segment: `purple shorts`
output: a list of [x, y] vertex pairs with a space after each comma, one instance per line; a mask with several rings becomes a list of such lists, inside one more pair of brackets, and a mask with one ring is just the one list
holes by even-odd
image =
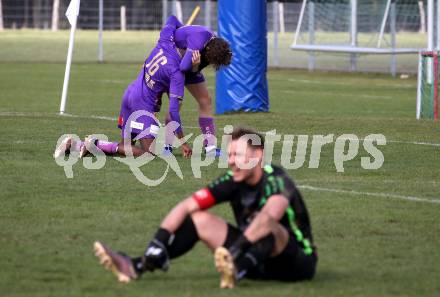
[[150, 138], [156, 138], [160, 125], [154, 115], [157, 110], [148, 106], [146, 104], [142, 104], [143, 101], [136, 87], [132, 83], [126, 89], [122, 99], [121, 108], [118, 120], [118, 128], [122, 129], [121, 134], [123, 139], [129, 138], [133, 139], [136, 137], [140, 136], [139, 139]]
[[205, 81], [205, 79], [202, 73], [200, 72], [189, 72], [185, 74], [185, 85], [194, 84], [200, 83]]

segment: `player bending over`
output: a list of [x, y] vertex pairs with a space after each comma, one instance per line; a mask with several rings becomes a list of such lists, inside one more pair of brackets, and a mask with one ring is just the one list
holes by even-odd
[[[136, 80], [130, 84], [123, 95], [120, 113], [118, 120], [118, 126], [122, 131], [122, 142], [110, 142], [98, 140], [94, 138], [88, 138], [83, 142], [74, 143], [71, 137], [66, 138], [56, 150], [53, 156], [58, 157], [73, 150], [80, 151], [80, 157], [87, 155], [92, 147], [92, 143], [105, 153], [111, 155], [115, 154], [128, 155], [127, 150], [131, 150], [133, 156], [137, 157], [147, 152], [153, 153], [152, 144], [158, 133], [160, 125], [153, 114], [160, 111], [163, 93], [167, 93], [170, 101], [169, 108], [170, 119], [178, 123], [179, 127], [174, 132], [180, 140], [184, 137], [179, 110], [179, 106], [184, 96], [185, 75], [180, 70], [180, 64], [184, 51], [177, 48], [174, 43], [174, 32], [180, 23], [173, 15], [168, 20], [160, 35], [157, 45], [146, 60]], [[184, 157], [189, 157], [192, 151], [188, 144], [184, 143], [181, 146]], [[123, 139], [130, 139], [129, 143], [133, 144], [135, 137], [140, 143], [141, 147], [134, 146], [126, 147]]]
[[[196, 100], [199, 106], [199, 124], [201, 131], [205, 136], [205, 149], [207, 153], [214, 152], [217, 157], [221, 151], [215, 146], [215, 128], [212, 107], [212, 99], [207, 88], [206, 82], [201, 70], [211, 64], [216, 71], [222, 67], [231, 64], [232, 53], [228, 42], [222, 38], [217, 36], [207, 27], [195, 25], [184, 26], [179, 23], [174, 34], [174, 42], [178, 48], [186, 51], [179, 65], [180, 70], [185, 73], [185, 85], [188, 90]], [[167, 140], [168, 147], [165, 148], [172, 151], [171, 143]], [[171, 121], [168, 115], [165, 122]]]
[[[143, 273], [160, 269], [166, 271], [169, 266], [169, 260], [176, 258], [191, 250], [198, 240], [203, 241], [214, 253], [216, 269], [221, 273], [220, 288], [233, 288], [236, 282], [242, 278], [279, 280], [284, 281], [296, 281], [310, 279], [314, 277], [317, 261], [317, 254], [314, 246], [308, 212], [300, 194], [294, 183], [281, 168], [269, 165], [262, 167], [264, 144], [263, 137], [254, 131], [238, 128], [233, 131], [232, 140], [228, 147], [228, 163], [230, 170], [221, 177], [176, 205], [165, 218], [141, 257], [131, 258], [124, 254], [115, 252], [97, 240], [94, 245], [95, 253], [104, 267], [112, 271], [122, 283], [139, 278]], [[231, 224], [206, 210], [222, 202], [229, 202], [235, 215], [236, 225]]]

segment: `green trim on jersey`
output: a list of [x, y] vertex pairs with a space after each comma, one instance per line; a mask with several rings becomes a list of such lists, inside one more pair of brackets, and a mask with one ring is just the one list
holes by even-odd
[[268, 174], [272, 174], [274, 171], [273, 167], [270, 165], [265, 165], [264, 167], [264, 171], [268, 173]]
[[287, 215], [289, 220], [289, 223], [291, 227], [298, 242], [301, 242], [303, 245], [303, 249], [306, 255], [310, 255], [314, 252], [308, 239], [304, 238], [303, 234], [299, 228], [297, 226], [295, 222], [295, 213], [291, 206], [289, 206], [286, 210]]
[[266, 183], [264, 196], [261, 198], [260, 203], [260, 207], [264, 205], [269, 197], [276, 193], [280, 193], [284, 191], [285, 187], [283, 179], [280, 177], [275, 177], [272, 175], [270, 175], [267, 180], [268, 180], [268, 183]]
[[[266, 203], [268, 198], [275, 193], [279, 193], [283, 191], [285, 187], [284, 180], [280, 177], [275, 177], [272, 175], [273, 171], [273, 167], [269, 165], [265, 165], [264, 169], [266, 173], [270, 174], [268, 178], [268, 182], [265, 187], [265, 192], [264, 196], [260, 199], [260, 207], [263, 207]], [[290, 204], [286, 210], [286, 214], [288, 218], [290, 227], [298, 242], [302, 243], [304, 252], [307, 255], [311, 255], [313, 252], [310, 241], [304, 237], [302, 232], [297, 226], [295, 222], [295, 213], [292, 207], [291, 208]]]
[[214, 181], [210, 183], [209, 187], [213, 187], [218, 185], [219, 184], [227, 181], [231, 179], [233, 174], [231, 170], [228, 170], [227, 173], [222, 176], [218, 178]]

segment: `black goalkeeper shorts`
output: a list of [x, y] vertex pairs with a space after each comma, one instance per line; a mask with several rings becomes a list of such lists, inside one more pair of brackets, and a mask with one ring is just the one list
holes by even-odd
[[[316, 271], [317, 259], [316, 254], [306, 255], [296, 240], [293, 234], [289, 233], [289, 240], [284, 250], [277, 256], [269, 258], [263, 263], [259, 263], [259, 265], [246, 273], [246, 278], [257, 279], [287, 281], [299, 281], [312, 279]], [[229, 248], [242, 233], [242, 231], [228, 223], [228, 233], [223, 247]]]

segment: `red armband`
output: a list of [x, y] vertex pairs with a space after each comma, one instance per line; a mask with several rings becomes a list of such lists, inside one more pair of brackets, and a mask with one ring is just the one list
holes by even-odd
[[215, 204], [215, 199], [211, 193], [208, 188], [204, 188], [196, 192], [192, 195], [192, 197], [197, 203], [200, 208], [201, 209], [205, 209], [209, 208]]

